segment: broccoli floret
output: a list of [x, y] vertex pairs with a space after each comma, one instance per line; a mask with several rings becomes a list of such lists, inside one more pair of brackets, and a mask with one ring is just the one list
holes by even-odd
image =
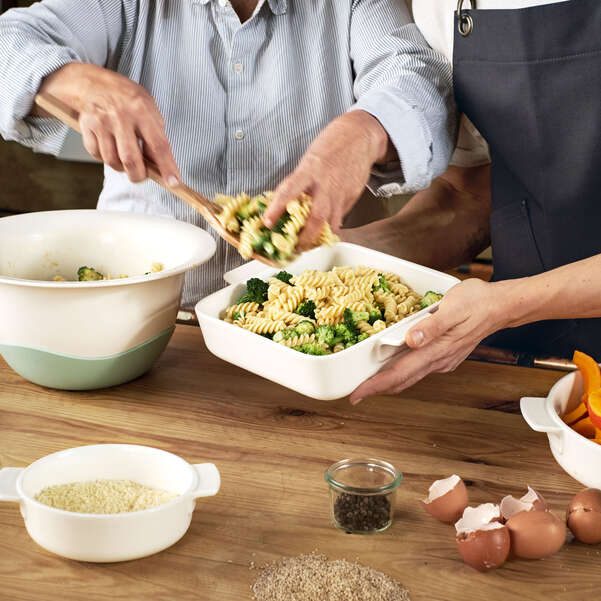
[[281, 341], [297, 337], [298, 335], [297, 331], [293, 328], [289, 328], [287, 329], [281, 330], [277, 332], [273, 335], [273, 340], [276, 342], [281, 342]]
[[274, 277], [281, 281], [287, 284], [290, 284], [290, 280], [293, 276], [293, 275], [285, 271], [281, 271]]
[[270, 234], [268, 230], [264, 229], [259, 233], [259, 235], [255, 237], [252, 243], [253, 250], [258, 251], [263, 250], [265, 243], [270, 242]]
[[355, 345], [356, 343], [356, 341], [350, 341], [345, 344], [345, 349], [347, 349]]
[[272, 258], [276, 258], [277, 252], [273, 244], [270, 239], [269, 237], [268, 239], [263, 242], [263, 244], [262, 248], [266, 255]]
[[264, 213], [267, 208], [267, 205], [261, 201], [258, 201], [257, 204], [259, 214], [260, 214]]
[[387, 281], [383, 275], [379, 275], [379, 281], [378, 285], [374, 285], [373, 289], [374, 291], [379, 290], [381, 290], [385, 292], [390, 293], [392, 292]]
[[238, 311], [237, 311], [234, 313], [233, 320], [236, 321], [240, 319], [244, 316], [244, 312]]
[[278, 220], [272, 229], [273, 232], [279, 233], [283, 233], [283, 228], [286, 223], [291, 219], [291, 216], [287, 213], [286, 213]]
[[303, 302], [299, 304], [294, 312], [305, 317], [308, 317], [315, 320], [315, 312], [316, 306], [314, 301], [309, 300]]
[[330, 354], [330, 351], [325, 348], [325, 347], [318, 343], [307, 343], [295, 348], [297, 350], [305, 354], [320, 356]]
[[341, 342], [346, 343], [355, 341], [357, 336], [356, 330], [355, 328], [351, 329], [344, 323], [334, 325], [336, 340], [336, 342]]
[[254, 302], [262, 304], [267, 300], [268, 283], [265, 282], [257, 278], [251, 278], [246, 282], [247, 292], [238, 300], [238, 304], [249, 302]]
[[299, 336], [307, 334], [309, 335], [315, 333], [315, 328], [312, 322], [308, 321], [303, 321], [298, 324], [294, 328], [296, 332]]
[[104, 278], [103, 274], [91, 267], [83, 266], [78, 269], [77, 273], [79, 281], [94, 281], [103, 280]]
[[433, 304], [437, 302], [443, 298], [443, 295], [432, 291], [428, 291], [420, 300], [420, 303], [423, 309], [424, 308]]
[[333, 345], [336, 334], [334, 329], [329, 325], [320, 325], [315, 329], [316, 337], [319, 342], [328, 346], [328, 347]]
[[344, 323], [352, 333], [353, 332], [356, 337], [359, 333], [357, 330], [357, 323], [361, 321], [367, 321], [369, 318], [369, 313], [365, 311], [362, 312], [354, 311], [348, 308], [346, 308], [343, 315]]
[[369, 334], [365, 333], [361, 333], [357, 338], [357, 342], [361, 342], [366, 339], [369, 338]]
[[369, 316], [368, 321], [370, 325], [373, 325], [376, 321], [384, 319], [383, 318], [382, 310], [376, 307], [371, 307], [369, 311]]

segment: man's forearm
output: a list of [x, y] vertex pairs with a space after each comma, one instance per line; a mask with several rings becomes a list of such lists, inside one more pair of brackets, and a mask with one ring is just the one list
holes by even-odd
[[490, 170], [488, 166], [468, 168], [450, 167], [444, 175], [436, 179], [429, 188], [416, 194], [403, 209], [393, 217], [351, 230], [343, 230], [342, 235], [345, 240], [438, 269], [450, 269], [472, 259], [489, 244], [490, 190]]
[[500, 319], [504, 319], [506, 327], [514, 327], [541, 320], [601, 317], [601, 255], [598, 255], [531, 277], [499, 282], [495, 284], [499, 291], [499, 303], [497, 311]]

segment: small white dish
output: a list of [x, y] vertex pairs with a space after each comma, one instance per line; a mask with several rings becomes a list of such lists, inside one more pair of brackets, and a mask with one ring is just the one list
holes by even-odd
[[[177, 455], [151, 447], [123, 444], [102, 444], [71, 448], [43, 457], [25, 468], [8, 467], [0, 470], [0, 501], [18, 502], [28, 533], [35, 542], [50, 552], [72, 559], [91, 562], [114, 562], [132, 560], [156, 553], [172, 545], [182, 537], [188, 529], [197, 498], [216, 495], [220, 487], [220, 473], [213, 463], [191, 465]], [[176, 498], [164, 504], [146, 510], [115, 514], [99, 514], [79, 513], [53, 508], [35, 500], [34, 496], [45, 487], [81, 481], [89, 481], [98, 479], [131, 480], [144, 485], [177, 494]]]
[[580, 402], [583, 392], [582, 378], [579, 371], [574, 371], [558, 380], [545, 398], [538, 398], [526, 397], [521, 399], [520, 406], [524, 419], [533, 430], [547, 434], [551, 451], [558, 464], [573, 478], [585, 486], [593, 488], [601, 488], [601, 446], [591, 441], [576, 432], [562, 421], [561, 416], [577, 407]]

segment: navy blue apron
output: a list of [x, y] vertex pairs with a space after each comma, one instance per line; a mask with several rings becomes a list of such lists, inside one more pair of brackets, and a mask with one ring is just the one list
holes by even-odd
[[[459, 0], [455, 21], [454, 60], [454, 83], [456, 100], [460, 110], [467, 115], [489, 143], [491, 152], [492, 213], [490, 222], [495, 281], [530, 276], [601, 253], [601, 0], [576, 0], [520, 9], [498, 10], [478, 10], [475, 0]], [[575, 348], [601, 358], [601, 319], [574, 319], [541, 322], [499, 332], [487, 341], [503, 347], [539, 353], [570, 356]]]

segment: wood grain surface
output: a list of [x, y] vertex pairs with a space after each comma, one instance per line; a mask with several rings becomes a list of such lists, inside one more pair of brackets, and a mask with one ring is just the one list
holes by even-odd
[[[437, 522], [423, 512], [418, 502], [434, 479], [457, 473], [468, 483], [472, 503], [499, 501], [504, 494], [522, 495], [528, 483], [540, 491], [559, 515], [563, 513], [571, 495], [582, 487], [561, 470], [550, 454], [546, 436], [531, 431], [518, 413], [519, 396], [544, 395], [561, 373], [468, 361], [453, 374], [431, 376], [399, 397], [370, 399], [353, 409], [345, 399], [330, 403], [310, 400], [217, 359], [207, 352], [198, 328], [180, 325], [163, 357], [149, 374], [130, 384], [99, 392], [71, 393], [42, 389], [24, 381], [0, 361], [0, 466], [24, 466], [51, 452], [83, 444], [113, 442], [146, 444], [171, 451], [191, 462], [214, 461], [222, 472], [223, 486], [217, 497], [199, 501], [188, 534], [172, 548], [149, 558], [118, 564], [86, 564], [59, 558], [38, 547], [28, 536], [16, 504], [0, 503], [0, 601], [102, 601], [116, 599], [155, 601], [250, 601], [250, 587], [258, 573], [250, 567], [291, 555], [318, 550], [333, 558], [346, 557], [386, 572], [409, 587], [413, 601], [589, 600], [599, 593], [601, 549], [573, 543], [544, 561], [510, 560], [503, 569], [481, 575], [463, 564], [456, 551], [453, 528]], [[399, 492], [395, 523], [387, 532], [372, 536], [347, 535], [330, 526], [329, 498], [322, 474], [330, 463], [350, 456], [371, 456], [389, 460], [405, 473]]]

